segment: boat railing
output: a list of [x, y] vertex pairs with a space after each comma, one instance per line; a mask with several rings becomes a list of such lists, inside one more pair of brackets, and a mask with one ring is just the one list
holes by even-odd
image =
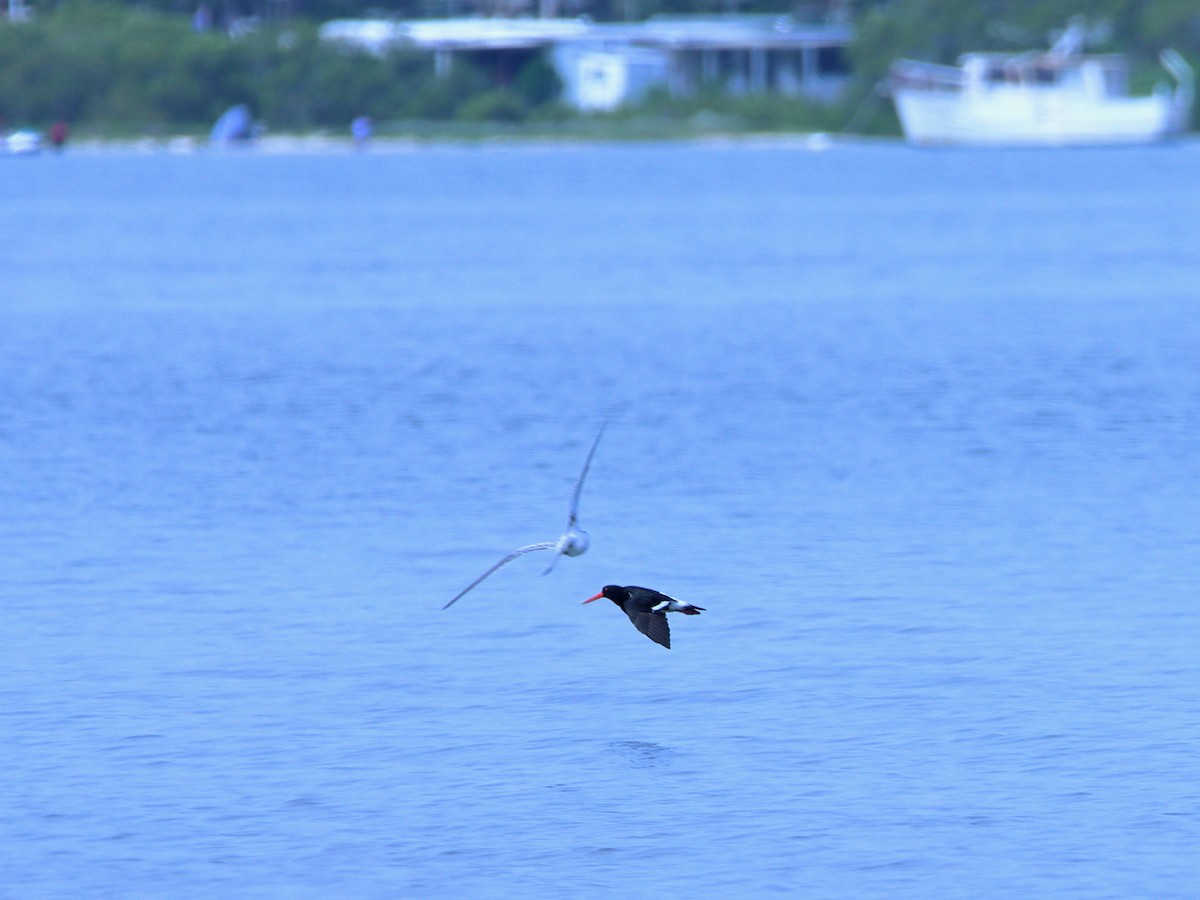
[[909, 89], [926, 90], [960, 91], [966, 82], [961, 68], [903, 59], [895, 62], [890, 68], [888, 83], [889, 89], [905, 88]]

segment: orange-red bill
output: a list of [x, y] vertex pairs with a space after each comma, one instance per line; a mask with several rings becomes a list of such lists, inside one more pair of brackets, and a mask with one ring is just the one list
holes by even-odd
[[581, 605], [589, 603], [599, 599], [604, 596], [602, 591], [594, 596], [584, 601]]

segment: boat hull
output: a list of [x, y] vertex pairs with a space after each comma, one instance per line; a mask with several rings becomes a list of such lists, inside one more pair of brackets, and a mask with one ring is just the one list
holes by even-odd
[[892, 92], [897, 111], [908, 142], [923, 145], [981, 146], [1056, 146], [1141, 144], [1158, 142], [1173, 134], [1178, 117], [1171, 96], [1109, 99], [1100, 104], [1050, 92], [1041, 95], [1036, 91], [994, 91], [988, 96], [972, 96], [966, 92], [901, 89]]

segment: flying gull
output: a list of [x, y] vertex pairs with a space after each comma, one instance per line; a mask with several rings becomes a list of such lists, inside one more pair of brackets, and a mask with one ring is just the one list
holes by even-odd
[[504, 565], [527, 553], [542, 550], [554, 550], [554, 555], [543, 574], [548, 574], [554, 567], [560, 555], [574, 557], [582, 554], [588, 549], [589, 541], [588, 534], [577, 527], [578, 517], [578, 506], [583, 483], [607, 422], [601, 425], [573, 490], [566, 529], [556, 541], [534, 543], [519, 548], [510, 553], [487, 570], [449, 601], [442, 609], [447, 609], [459, 599]]

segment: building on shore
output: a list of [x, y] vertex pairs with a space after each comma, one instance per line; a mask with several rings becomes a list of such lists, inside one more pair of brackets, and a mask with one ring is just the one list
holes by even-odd
[[776, 93], [824, 101], [835, 100], [850, 78], [845, 52], [852, 35], [848, 24], [805, 25], [784, 16], [679, 17], [655, 17], [642, 23], [604, 24], [582, 19], [550, 18], [480, 18], [407, 20], [334, 20], [321, 26], [321, 39], [340, 42], [376, 54], [399, 46], [430, 52], [437, 72], [447, 73], [457, 56], [485, 56], [507, 60], [506, 68], [513, 71], [532, 55], [543, 53], [563, 83], [563, 101], [582, 111], [606, 111], [637, 100], [650, 89], [659, 88], [679, 97], [714, 88], [739, 94]]

